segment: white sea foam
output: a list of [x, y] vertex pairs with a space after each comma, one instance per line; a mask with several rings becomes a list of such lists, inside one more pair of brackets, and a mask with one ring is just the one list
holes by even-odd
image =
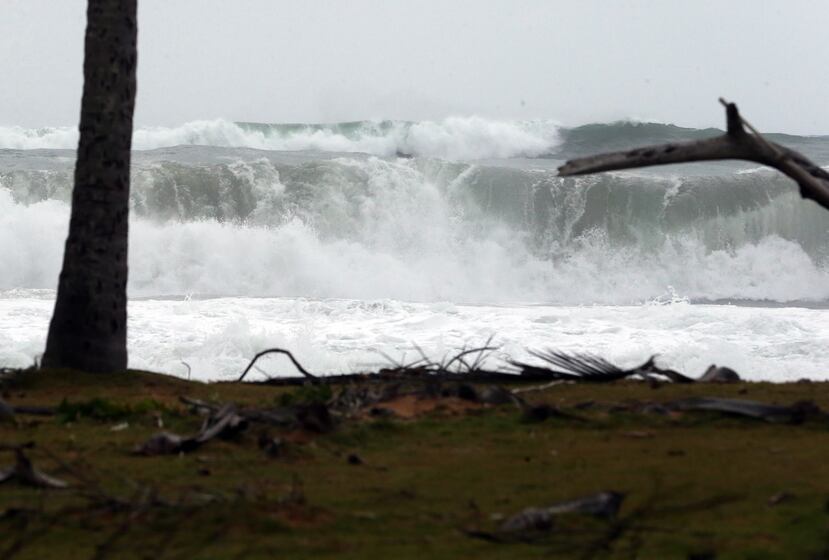
[[[130, 366], [186, 376], [185, 361], [192, 366], [194, 379], [227, 379], [239, 374], [254, 353], [268, 347], [288, 347], [309, 370], [320, 373], [363, 371], [388, 364], [381, 352], [401, 361], [417, 355], [414, 343], [435, 359], [469, 345], [483, 344], [492, 334], [500, 348], [487, 365], [503, 367], [502, 357], [531, 359], [526, 349], [556, 348], [569, 351], [597, 353], [625, 367], [634, 365], [657, 353], [661, 364], [697, 377], [713, 362], [733, 368], [750, 380], [792, 381], [802, 378], [829, 380], [829, 310], [794, 308], [767, 308], [679, 303], [635, 306], [468, 306], [445, 303], [407, 303], [391, 300], [316, 300], [301, 298], [226, 298], [202, 300], [132, 300], [129, 305], [129, 344]], [[6, 366], [29, 366], [42, 351], [53, 301], [38, 293], [31, 297], [0, 298], [0, 362]], [[295, 375], [292, 365], [275, 357], [259, 363], [263, 370], [275, 375]]]

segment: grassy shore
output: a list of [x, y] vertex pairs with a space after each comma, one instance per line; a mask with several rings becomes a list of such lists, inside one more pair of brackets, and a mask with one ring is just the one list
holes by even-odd
[[[16, 423], [0, 423], [0, 444], [36, 443], [27, 453], [37, 468], [72, 485], [64, 490], [30, 488], [10, 481], [0, 486], [0, 558], [293, 558], [829, 558], [829, 422], [813, 419], [795, 426], [709, 413], [646, 414], [631, 404], [705, 395], [787, 404], [808, 399], [829, 410], [829, 385], [823, 383], [648, 386], [638, 381], [599, 385], [560, 385], [529, 394], [531, 402], [553, 404], [563, 416], [529, 422], [514, 405], [480, 405], [447, 398], [419, 408], [413, 418], [369, 416], [341, 423], [326, 435], [294, 430], [287, 432], [254, 424], [235, 441], [213, 440], [190, 454], [144, 457], [131, 452], [161, 428], [183, 434], [196, 432], [203, 420], [178, 401], [180, 396], [263, 408], [308, 397], [308, 390], [230, 383], [201, 384], [149, 373], [99, 376], [68, 372], [24, 373], [1, 388], [11, 404], [59, 407], [54, 417], [19, 416]], [[551, 531], [500, 539], [499, 522], [529, 506], [540, 506], [608, 490], [626, 494], [617, 518], [604, 520], [582, 515], [561, 516]], [[276, 457], [267, 455], [256, 442], [278, 436], [285, 443]], [[12, 452], [0, 452], [0, 469], [14, 461]], [[492, 541], [473, 534], [496, 535]]]

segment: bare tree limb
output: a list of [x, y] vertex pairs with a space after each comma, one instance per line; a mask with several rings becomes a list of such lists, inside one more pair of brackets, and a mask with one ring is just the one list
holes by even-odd
[[319, 378], [306, 370], [294, 357], [290, 351], [278, 348], [274, 348], [270, 349], [264, 350], [255, 355], [247, 367], [238, 379], [239, 382], [243, 381], [250, 370], [259, 359], [265, 355], [275, 353], [286, 355], [291, 361], [297, 369], [301, 373], [307, 378], [313, 380], [311, 381], [319, 382]]
[[625, 151], [607, 153], [570, 160], [558, 168], [559, 176], [569, 176], [668, 164], [731, 159], [747, 160], [775, 168], [798, 183], [801, 196], [814, 201], [829, 210], [829, 174], [800, 153], [765, 139], [760, 133], [740, 116], [736, 104], [727, 102], [721, 98], [720, 102], [726, 107], [727, 131], [723, 136], [702, 140], [656, 145]]

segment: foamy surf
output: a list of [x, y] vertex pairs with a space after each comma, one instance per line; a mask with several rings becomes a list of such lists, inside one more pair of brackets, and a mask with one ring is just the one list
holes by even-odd
[[[135, 140], [141, 149], [133, 157], [130, 245], [130, 365], [181, 374], [184, 359], [204, 378], [228, 377], [259, 348], [289, 346], [318, 371], [343, 372], [377, 364], [378, 351], [399, 357], [415, 343], [438, 355], [497, 334], [506, 353], [520, 358], [528, 347], [598, 352], [621, 363], [634, 363], [657, 351], [668, 366], [695, 374], [713, 361], [738, 369], [749, 379], [821, 378], [829, 283], [829, 218], [817, 207], [801, 200], [788, 180], [768, 171], [739, 172], [751, 166], [704, 166], [564, 179], [556, 177], [554, 158], [594, 147], [619, 147], [630, 137], [652, 141], [710, 134], [666, 125], [623, 123], [567, 129], [543, 121], [500, 122], [469, 118], [428, 123], [366, 122], [331, 125], [257, 125], [213, 121], [166, 129], [138, 129]], [[41, 353], [68, 224], [73, 156], [71, 130], [26, 131], [2, 129], [0, 139], [16, 150], [0, 150], [0, 285], [0, 364], [27, 365]], [[827, 147], [825, 138], [796, 138], [820, 163]], [[727, 305], [695, 305], [713, 300]]]
[[[503, 358], [531, 359], [526, 349], [554, 348], [576, 352], [595, 352], [623, 366], [633, 366], [652, 354], [658, 354], [660, 363], [697, 377], [713, 361], [733, 368], [750, 380], [793, 381], [802, 378], [829, 380], [829, 326], [824, 309], [740, 307], [721, 305], [694, 305], [684, 302], [630, 306], [472, 306], [443, 303], [409, 303], [392, 300], [318, 300], [303, 298], [220, 298], [216, 299], [132, 300], [129, 305], [129, 339], [130, 367], [186, 375], [188, 363], [196, 380], [230, 379], [239, 374], [257, 351], [269, 347], [289, 347], [306, 368], [316, 373], [338, 373], [373, 370], [390, 364], [383, 354], [405, 361], [417, 357], [416, 345], [437, 359], [462, 347], [485, 343], [491, 335], [499, 348], [487, 365], [504, 366]], [[37, 293], [32, 297], [0, 298], [0, 362], [9, 367], [28, 366], [42, 351], [53, 301]], [[291, 374], [293, 366], [275, 357], [259, 363], [263, 370], [273, 375]]]

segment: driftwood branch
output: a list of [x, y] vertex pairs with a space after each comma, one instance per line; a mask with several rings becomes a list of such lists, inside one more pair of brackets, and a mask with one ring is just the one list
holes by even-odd
[[29, 442], [21, 445], [0, 445], [0, 451], [13, 451], [15, 455], [16, 461], [14, 465], [5, 469], [0, 469], [0, 483], [14, 480], [25, 485], [41, 488], [62, 489], [69, 486], [66, 482], [46, 474], [33, 466], [32, 462], [24, 452], [24, 450], [34, 448], [34, 442]]
[[570, 160], [558, 168], [559, 176], [569, 176], [668, 164], [731, 159], [747, 160], [775, 168], [798, 183], [801, 196], [814, 201], [829, 210], [829, 174], [800, 153], [766, 139], [741, 117], [736, 104], [719, 100], [726, 108], [727, 132], [721, 136], [702, 140], [655, 145], [626, 151], [608, 153]]
[[271, 349], [264, 350], [256, 354], [237, 381], [241, 382], [259, 359], [268, 354], [277, 353], [285, 355], [288, 357], [300, 373], [307, 378], [315, 382], [319, 382], [319, 378], [306, 370], [294, 357], [290, 351], [278, 348], [273, 348]]

